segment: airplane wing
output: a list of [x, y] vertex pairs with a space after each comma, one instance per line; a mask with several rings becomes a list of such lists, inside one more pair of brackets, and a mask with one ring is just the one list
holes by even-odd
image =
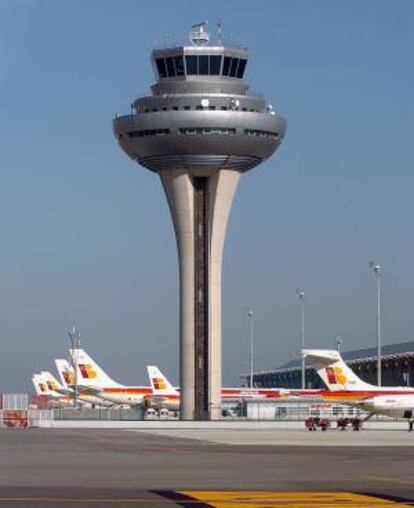
[[87, 386], [80, 384], [78, 384], [77, 389], [78, 387], [78, 391], [79, 391], [86, 394], [100, 396], [98, 395], [102, 393], [102, 390], [98, 388], [91, 386]]
[[74, 391], [70, 389], [68, 389], [61, 387], [63, 388], [57, 388], [55, 391], [60, 394], [63, 395], [69, 396], [73, 396], [74, 395]]

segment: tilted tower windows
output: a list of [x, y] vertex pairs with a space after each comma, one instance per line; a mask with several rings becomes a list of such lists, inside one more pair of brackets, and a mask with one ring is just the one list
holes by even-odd
[[243, 77], [247, 62], [247, 59], [240, 58], [220, 55], [199, 55], [187, 54], [184, 59], [183, 55], [171, 56], [167, 56], [164, 58], [156, 58], [155, 61], [159, 79], [190, 75], [201, 75], [224, 76], [242, 79]]

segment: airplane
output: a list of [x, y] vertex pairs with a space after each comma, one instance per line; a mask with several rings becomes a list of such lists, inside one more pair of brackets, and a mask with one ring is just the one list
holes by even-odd
[[148, 407], [161, 407], [175, 411], [179, 409], [179, 392], [177, 388], [175, 388], [156, 366], [147, 366], [147, 369], [152, 389], [152, 395], [147, 397], [144, 404]]
[[[152, 406], [161, 407], [173, 410], [178, 410], [180, 402], [180, 395], [179, 388], [174, 387], [157, 366], [147, 366], [147, 369], [153, 393], [147, 397], [145, 401], [147, 406]], [[237, 402], [249, 400], [264, 400], [286, 398], [290, 396], [290, 390], [278, 388], [274, 389], [228, 388], [221, 388], [221, 402]], [[302, 395], [301, 391], [296, 391], [299, 397]], [[311, 392], [315, 392], [315, 390], [307, 390], [306, 393]]]
[[33, 374], [32, 381], [34, 385], [36, 394], [48, 396], [51, 400], [53, 405], [64, 406], [70, 405], [71, 399], [67, 396], [60, 392], [63, 387], [59, 383], [50, 372], [43, 371], [39, 374]]
[[67, 359], [55, 359], [55, 364], [62, 384], [65, 388], [70, 389], [74, 384], [75, 378], [73, 368], [70, 364]]
[[43, 396], [47, 395], [48, 391], [48, 390], [47, 386], [40, 374], [34, 374], [32, 377], [32, 383], [33, 383], [36, 395], [43, 395]]
[[113, 404], [133, 406], [143, 405], [146, 397], [153, 394], [151, 386], [126, 386], [119, 383], [110, 378], [104, 370], [82, 349], [73, 349], [70, 353], [74, 363], [77, 367], [78, 386], [82, 393], [86, 393], [100, 398]]
[[[74, 391], [75, 377], [73, 368], [70, 364], [68, 360], [64, 359], [55, 359], [56, 367], [63, 386], [66, 392], [74, 399]], [[78, 401], [84, 402], [93, 407], [110, 407], [114, 406], [114, 404], [103, 399], [84, 390], [78, 389]]]
[[372, 385], [360, 379], [346, 364], [337, 350], [313, 350], [302, 350], [302, 355], [310, 360], [310, 365], [314, 367], [328, 389], [330, 393], [321, 393], [322, 398], [332, 400], [359, 407], [373, 414], [381, 414], [413, 420], [414, 416], [414, 388], [398, 386], [389, 387]]
[[48, 371], [41, 371], [40, 375], [41, 375], [49, 390], [52, 394], [57, 396], [62, 395], [63, 395], [63, 387], [55, 377]]
[[[147, 407], [153, 405], [168, 404], [168, 408], [178, 409], [179, 403], [179, 390], [173, 387], [156, 366], [150, 366], [152, 370], [149, 374], [151, 386], [125, 386], [115, 381], [82, 349], [69, 350], [73, 360], [77, 367], [78, 385], [82, 393], [88, 393], [113, 403], [132, 406], [143, 405]], [[288, 396], [288, 390], [278, 389], [222, 388], [222, 401], [261, 400], [277, 399]]]

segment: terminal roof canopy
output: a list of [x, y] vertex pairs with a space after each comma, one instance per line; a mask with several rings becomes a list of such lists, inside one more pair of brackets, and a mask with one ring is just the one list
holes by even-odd
[[[412, 358], [414, 355], [414, 341], [405, 342], [389, 345], [384, 345], [382, 348], [382, 358], [384, 362], [388, 359], [403, 358]], [[376, 358], [377, 354], [377, 350], [376, 346], [371, 348], [367, 348], [346, 352], [341, 352], [341, 355], [345, 361], [353, 363], [361, 363], [369, 361]], [[274, 372], [281, 371], [287, 369], [299, 369], [301, 366], [301, 359], [296, 359], [288, 362], [275, 369]]]

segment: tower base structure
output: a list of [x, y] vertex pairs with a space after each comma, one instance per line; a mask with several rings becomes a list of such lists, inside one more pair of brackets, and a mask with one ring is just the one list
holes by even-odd
[[225, 235], [231, 206], [240, 176], [238, 171], [229, 169], [219, 170], [209, 176], [195, 176], [185, 169], [159, 171], [171, 212], [175, 231], [179, 258], [180, 288], [180, 411], [182, 420], [218, 420], [221, 415], [221, 268]]

